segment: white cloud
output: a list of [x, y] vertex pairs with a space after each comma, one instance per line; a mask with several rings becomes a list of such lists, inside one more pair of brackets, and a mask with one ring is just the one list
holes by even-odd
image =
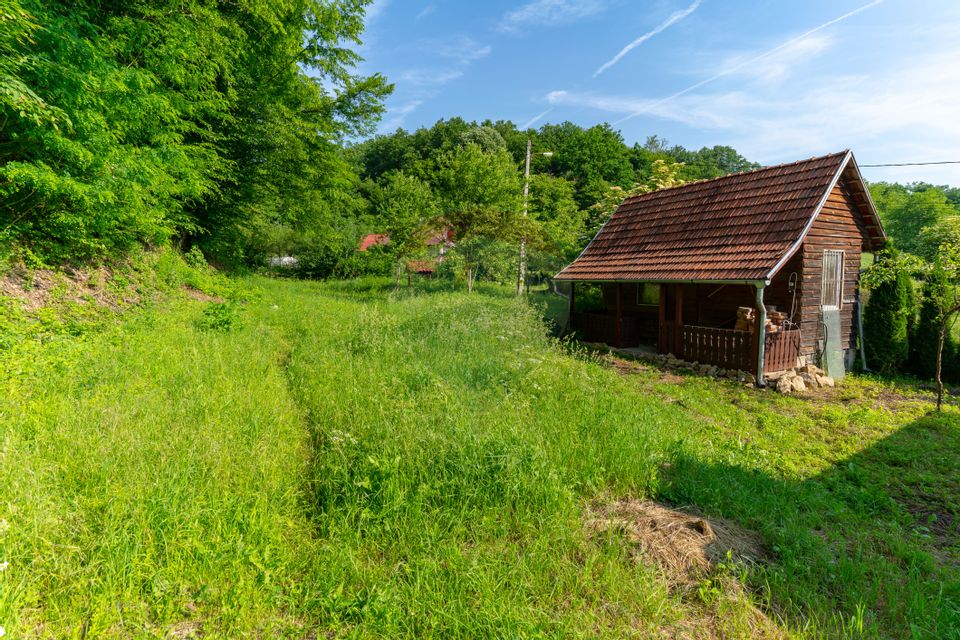
[[[640, 113], [669, 120], [677, 121], [692, 127], [704, 127], [711, 128], [724, 126], [723, 116], [692, 106], [686, 109], [680, 109], [659, 104], [657, 99], [629, 96], [606, 95], [595, 92], [573, 92], [561, 90], [549, 93], [546, 97], [547, 102], [555, 107], [566, 106], [591, 109], [617, 115], [633, 116]], [[737, 100], [732, 94], [728, 100]]]
[[532, 27], [551, 27], [569, 23], [599, 13], [605, 9], [605, 2], [601, 0], [534, 0], [505, 14], [497, 26], [498, 30], [505, 33], [516, 33]]
[[667, 29], [671, 26], [687, 17], [695, 11], [701, 4], [703, 0], [694, 0], [694, 2], [686, 8], [675, 12], [653, 29], [640, 36], [627, 45], [612, 58], [597, 69], [593, 76], [595, 78], [607, 70], [615, 65], [632, 50], [651, 38]]
[[385, 10], [392, 0], [375, 0], [372, 4], [367, 7], [365, 15], [365, 24], [368, 25], [379, 17]]
[[[850, 75], [816, 76], [790, 82], [788, 86], [771, 86], [760, 79], [732, 90], [682, 95], [669, 103], [645, 97], [606, 95], [588, 92], [553, 91], [546, 97], [550, 105], [583, 107], [617, 115], [643, 114], [711, 132], [706, 137], [734, 146], [747, 157], [766, 163], [788, 161], [852, 147], [861, 164], [958, 159], [956, 150], [960, 147], [960, 120], [956, 116], [956, 105], [960, 103], [960, 46], [952, 44], [944, 48], [901, 59], [896, 67], [883, 69], [875, 75]], [[919, 179], [960, 184], [960, 168], [953, 166], [866, 170], [867, 178], [904, 180]]]
[[437, 8], [437, 4], [429, 4], [419, 11], [415, 17], [415, 21], [419, 21], [434, 13]]
[[422, 69], [412, 69], [401, 73], [397, 80], [418, 86], [437, 86], [446, 84], [463, 76], [464, 72], [460, 70], [437, 71]]
[[393, 130], [403, 125], [406, 118], [428, 101], [440, 95], [442, 87], [464, 76], [469, 67], [477, 61], [491, 54], [492, 48], [465, 35], [459, 35], [440, 39], [422, 40], [412, 44], [412, 48], [418, 55], [419, 63], [435, 62], [437, 68], [416, 67], [400, 72], [397, 76], [397, 91], [393, 96], [398, 106], [387, 109], [387, 116], [378, 129], [382, 132]]
[[553, 111], [556, 107], [551, 107], [538, 114], [525, 123], [519, 128], [522, 130], [526, 130], [532, 127], [539, 122]]
[[[738, 72], [743, 75], [763, 82], [772, 83], [782, 82], [798, 69], [833, 46], [835, 41], [831, 36], [824, 34], [814, 34], [792, 40], [773, 54], [767, 57], [759, 59], [750, 55], [735, 56], [730, 58], [721, 66], [720, 73], [727, 75]], [[753, 57], [753, 64], [744, 64], [745, 59]]]
[[[882, 3], [884, 0], [872, 0], [872, 1], [840, 16], [807, 31], [753, 57], [749, 57], [737, 64], [671, 95], [648, 107], [647, 111], [688, 94], [702, 87], [750, 66], [767, 60], [794, 46], [799, 42], [807, 39], [814, 34]], [[637, 115], [640, 115], [646, 111], [638, 111], [637, 113], [624, 118], [621, 122]]]
[[439, 41], [431, 41], [424, 43], [426, 49], [440, 56], [458, 61], [462, 64], [467, 64], [489, 56], [492, 51], [492, 47], [479, 42], [468, 36], [461, 35]]
[[392, 131], [402, 126], [406, 118], [424, 104], [422, 99], [415, 99], [407, 102], [395, 108], [389, 108], [387, 113], [388, 117], [380, 123], [379, 131]]

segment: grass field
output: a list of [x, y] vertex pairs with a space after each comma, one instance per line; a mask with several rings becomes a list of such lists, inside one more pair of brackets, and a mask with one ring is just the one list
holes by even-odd
[[[381, 281], [320, 284], [249, 278], [211, 297], [176, 297], [138, 309], [100, 330], [50, 339], [26, 336], [0, 353], [0, 562], [0, 623], [13, 638], [621, 637], [692, 638], [809, 637], [960, 638], [960, 412], [954, 405], [936, 416], [928, 392], [879, 380], [852, 379], [828, 399], [788, 398], [726, 382], [674, 375], [549, 339], [539, 310], [491, 288], [472, 295], [429, 286], [398, 290]], [[616, 527], [600, 531], [587, 525], [598, 507], [625, 498], [687, 508], [756, 536], [765, 551], [755, 562], [728, 561], [679, 582]]]

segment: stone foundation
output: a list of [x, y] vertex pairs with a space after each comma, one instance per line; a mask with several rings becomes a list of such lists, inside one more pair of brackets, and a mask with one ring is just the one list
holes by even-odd
[[834, 378], [824, 375], [824, 371], [811, 364], [806, 364], [798, 368], [769, 374], [765, 376], [769, 386], [783, 394], [788, 394], [824, 388], [831, 388], [835, 386]]

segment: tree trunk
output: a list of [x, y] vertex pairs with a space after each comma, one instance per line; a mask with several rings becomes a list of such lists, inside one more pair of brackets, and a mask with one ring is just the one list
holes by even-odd
[[474, 270], [471, 266], [467, 268], [466, 276], [468, 291], [468, 293], [472, 293], [473, 289], [474, 281]]
[[944, 389], [942, 379], [942, 360], [947, 328], [947, 317], [945, 316], [941, 322], [939, 335], [936, 368], [937, 400], [937, 412], [941, 411]]

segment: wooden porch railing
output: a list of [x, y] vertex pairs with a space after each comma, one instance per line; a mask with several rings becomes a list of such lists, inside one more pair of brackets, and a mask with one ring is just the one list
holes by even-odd
[[[688, 361], [751, 372], [756, 372], [752, 332], [688, 325], [682, 325], [680, 331], [680, 353], [674, 353], [677, 357]], [[766, 334], [764, 364], [765, 372], [773, 372], [794, 367], [799, 356], [800, 342], [800, 330], [790, 330]], [[674, 322], [665, 322], [661, 327], [662, 338], [661, 344], [674, 345]], [[675, 351], [668, 347], [668, 351]]]
[[617, 345], [617, 338], [616, 315], [610, 314], [583, 312], [575, 311], [572, 315], [572, 328], [578, 332], [583, 340], [590, 342], [600, 342], [615, 346], [635, 346], [639, 343], [640, 335], [639, 322], [637, 318], [626, 316], [621, 318], [620, 335], [620, 343]]
[[791, 330], [782, 330], [775, 333], [768, 333], [766, 337], [764, 365], [765, 371], [770, 373], [796, 367], [800, 352], [801, 332], [798, 328]]

